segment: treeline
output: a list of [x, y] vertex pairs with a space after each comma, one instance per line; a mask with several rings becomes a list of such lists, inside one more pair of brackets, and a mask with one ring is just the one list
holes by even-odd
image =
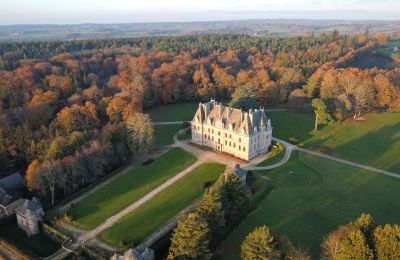
[[[334, 33], [317, 37], [263, 38], [240, 35], [202, 35], [198, 36], [139, 38], [58, 42], [20, 43], [1, 44], [0, 77], [0, 173], [26, 169], [33, 162], [46, 168], [57, 167], [59, 160], [63, 170], [57, 170], [60, 179], [65, 179], [66, 186], [62, 180], [55, 186], [44, 174], [47, 170], [31, 172], [43, 172], [43, 177], [34, 173], [29, 175], [28, 188], [42, 195], [50, 191], [54, 197], [70, 193], [89, 182], [126, 162], [127, 158], [141, 150], [144, 144], [151, 143], [151, 124], [148, 117], [143, 115], [143, 110], [161, 103], [207, 100], [211, 97], [228, 100], [236, 90], [249, 89], [257, 100], [257, 105], [276, 104], [286, 102], [289, 93], [305, 84], [308, 77], [327, 61], [333, 61], [344, 55], [370, 43], [378, 43], [378, 38], [374, 36], [344, 36]], [[83, 151], [94, 149], [110, 149], [111, 159], [96, 173], [80, 159]], [[70, 166], [65, 162], [73, 159], [83, 169], [79, 178], [74, 177]], [[145, 135], [134, 135], [135, 131], [145, 131]], [[142, 138], [132, 143], [133, 136]], [[144, 129], [137, 129], [135, 125], [142, 125]]]
[[376, 109], [400, 108], [400, 69], [384, 70], [377, 69], [363, 70], [355, 68], [348, 68], [346, 69], [339, 69], [319, 70], [310, 77], [306, 85], [304, 86], [304, 90], [308, 97], [313, 98], [319, 98], [318, 107], [324, 107], [319, 116], [329, 118], [326, 123], [330, 121], [339, 121], [353, 114], [354, 118], [365, 112]]

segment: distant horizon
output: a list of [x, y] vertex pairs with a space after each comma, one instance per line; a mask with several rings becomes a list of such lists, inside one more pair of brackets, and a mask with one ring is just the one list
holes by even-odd
[[[253, 21], [261, 20], [266, 21], [275, 21], [284, 20], [288, 21], [292, 20], [311, 21], [353, 22], [374, 21], [378, 22], [380, 21], [384, 22], [393, 21], [400, 21], [400, 17], [397, 12], [392, 12], [399, 16], [396, 18], [386, 14], [385, 18], [381, 17], [338, 17], [338, 15], [333, 15], [337, 12], [327, 11], [313, 11], [309, 12], [305, 11], [292, 11], [290, 16], [284, 17], [277, 16], [278, 15], [283, 12], [239, 12], [244, 17], [234, 17], [238, 12], [211, 11], [207, 13], [211, 17], [205, 17], [197, 19], [185, 19], [186, 16], [191, 17], [204, 15], [205, 13], [193, 13], [181, 14], [180, 18], [175, 19], [168, 19], [168, 18], [156, 20], [148, 19], [150, 20], [136, 20], [134, 19], [130, 21], [93, 21], [61, 22], [38, 22], [4, 23], [0, 22], [0, 26], [14, 26], [33, 25], [31, 26], [40, 25], [54, 25], [58, 26], [69, 25], [83, 25], [87, 24], [98, 25], [127, 24], [147, 24], [170, 23], [192, 23], [215, 22]], [[255, 16], [264, 15], [276, 16], [276, 17], [250, 17], [253, 13]], [[224, 14], [224, 17], [215, 18], [211, 16]], [[340, 12], [341, 16], [348, 12], [353, 13], [356, 11], [348, 11], [344, 12]], [[296, 16], [297, 15], [310, 15], [306, 17]], [[336, 17], [327, 17], [327, 13]]]

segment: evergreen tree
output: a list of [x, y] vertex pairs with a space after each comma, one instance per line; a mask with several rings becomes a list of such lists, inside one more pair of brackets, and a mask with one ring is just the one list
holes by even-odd
[[188, 214], [183, 220], [179, 221], [178, 225], [175, 229], [171, 241], [171, 246], [169, 252], [168, 259], [211, 259], [211, 253], [209, 249], [210, 237], [210, 230], [207, 221], [203, 216], [196, 212]]
[[374, 230], [373, 235], [373, 241], [375, 248], [376, 259], [383, 260], [400, 259], [400, 227], [397, 225], [392, 225], [387, 224], [383, 226], [379, 226]]
[[243, 242], [241, 248], [241, 255], [243, 260], [250, 260], [261, 259], [268, 260], [279, 259], [281, 258], [281, 254], [277, 247], [278, 245], [275, 239], [271, 233], [269, 228], [265, 226], [262, 226], [257, 228], [248, 235]]
[[214, 238], [220, 234], [224, 230], [225, 226], [225, 221], [224, 210], [222, 206], [220, 189], [216, 189], [213, 187], [207, 189], [201, 199], [196, 211], [200, 214], [205, 217], [207, 221], [213, 237]]
[[351, 260], [349, 259], [358, 260], [368, 260], [373, 259], [373, 252], [369, 246], [363, 233], [359, 228], [354, 231], [350, 232], [348, 236], [342, 241], [342, 245], [335, 259], [340, 260]]
[[332, 119], [329, 113], [328, 112], [327, 107], [323, 100], [318, 98], [312, 100], [312, 106], [314, 107], [315, 119], [315, 123], [314, 130], [317, 130], [320, 123], [325, 124], [331, 122]]

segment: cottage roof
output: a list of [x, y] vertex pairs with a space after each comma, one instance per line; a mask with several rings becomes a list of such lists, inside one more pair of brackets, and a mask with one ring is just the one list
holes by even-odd
[[267, 119], [263, 109], [257, 110], [250, 109], [249, 112], [242, 111], [241, 109], [237, 109], [223, 106], [222, 103], [217, 103], [214, 99], [209, 102], [204, 104], [200, 103], [197, 111], [192, 121], [199, 122], [214, 125], [219, 124], [224, 128], [232, 130], [238, 133], [243, 133], [247, 135], [252, 134], [256, 131], [261, 127], [266, 126]]
[[7, 206], [10, 202], [12, 198], [11, 196], [7, 194], [5, 190], [2, 188], [0, 188], [0, 206], [4, 206], [3, 207]]
[[42, 208], [40, 203], [35, 197], [31, 199], [33, 200], [25, 200], [21, 206], [15, 209], [15, 212], [26, 217], [29, 217], [35, 214], [38, 210]]
[[246, 175], [247, 171], [241, 168], [239, 164], [231, 164], [233, 165], [228, 165], [225, 170], [225, 173], [228, 174], [232, 173], [236, 175], [236, 176], [240, 178]]
[[23, 187], [24, 183], [24, 179], [19, 172], [17, 172], [1, 179], [0, 180], [0, 187], [5, 189], [7, 190]]

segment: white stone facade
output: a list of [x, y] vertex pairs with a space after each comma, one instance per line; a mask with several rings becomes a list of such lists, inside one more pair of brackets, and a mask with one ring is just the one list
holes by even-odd
[[192, 142], [201, 146], [209, 147], [217, 151], [227, 153], [244, 160], [248, 161], [257, 156], [267, 152], [272, 140], [272, 129], [270, 120], [267, 119], [263, 109], [257, 110], [250, 109], [248, 113], [239, 109], [235, 109], [218, 104], [215, 100], [211, 99], [211, 101], [206, 103], [200, 103], [197, 111], [191, 123], [192, 137]]

